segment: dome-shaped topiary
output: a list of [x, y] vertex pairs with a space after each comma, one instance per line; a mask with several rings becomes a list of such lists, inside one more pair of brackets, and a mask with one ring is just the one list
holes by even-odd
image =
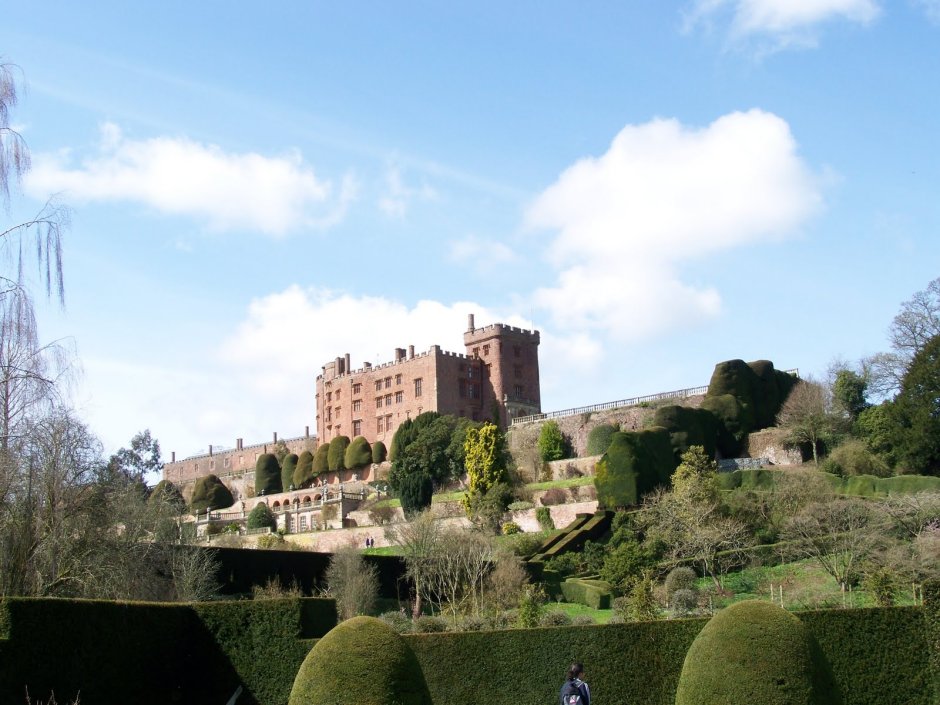
[[371, 617], [355, 617], [338, 625], [316, 643], [303, 662], [295, 679], [288, 703], [294, 705], [431, 705], [431, 699], [420, 665], [410, 647], [394, 629], [381, 620]]
[[234, 503], [233, 495], [226, 485], [213, 473], [199, 478], [195, 481], [190, 506], [191, 511], [195, 513], [229, 507]]
[[676, 705], [833, 705], [839, 700], [826, 663], [812, 635], [797, 617], [769, 602], [752, 600], [738, 603], [721, 611], [709, 621], [693, 642], [686, 656], [677, 690]]
[[275, 455], [270, 453], [265, 453], [260, 455], [256, 463], [254, 482], [254, 486], [256, 494], [261, 495], [268, 495], [278, 493], [282, 491], [281, 480], [281, 468]]

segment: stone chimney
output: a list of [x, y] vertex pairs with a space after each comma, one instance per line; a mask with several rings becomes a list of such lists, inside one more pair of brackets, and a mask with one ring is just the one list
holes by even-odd
[[213, 445], [211, 444], [209, 444], [208, 449], [208, 454], [210, 457], [213, 456]]
[[171, 462], [176, 462], [176, 455], [175, 451], [172, 451], [171, 454]]
[[473, 332], [475, 329], [474, 313], [470, 313], [469, 315], [468, 313], [468, 332]]
[[273, 443], [275, 443], [276, 444], [278, 440], [278, 435], [276, 431], [274, 432], [273, 433]]
[[414, 357], [414, 345], [409, 345], [408, 348], [408, 359], [413, 359]]
[[346, 353], [344, 357], [345, 366], [343, 371], [348, 375], [351, 371], [351, 358], [350, 353]]

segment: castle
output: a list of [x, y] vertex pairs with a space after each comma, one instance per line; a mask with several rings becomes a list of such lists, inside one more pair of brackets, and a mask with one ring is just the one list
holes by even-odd
[[352, 370], [349, 353], [324, 365], [316, 381], [316, 428], [319, 442], [325, 443], [340, 435], [366, 437], [370, 442], [381, 441], [389, 445], [395, 431], [405, 420], [429, 411], [469, 418], [476, 421], [490, 420], [505, 428], [516, 417], [541, 413], [538, 357], [539, 333], [498, 323], [480, 328], [475, 328], [474, 315], [470, 314], [464, 335], [465, 353], [448, 352], [435, 345], [426, 352], [415, 354], [414, 346], [395, 349], [392, 361], [375, 366], [367, 362], [360, 369]]

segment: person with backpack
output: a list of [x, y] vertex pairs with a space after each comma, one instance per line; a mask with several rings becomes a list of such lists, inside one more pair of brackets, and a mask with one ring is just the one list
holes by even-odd
[[587, 683], [583, 680], [584, 670], [583, 664], [579, 662], [573, 662], [568, 669], [566, 679], [561, 688], [560, 695], [560, 705], [590, 705], [591, 700], [589, 687]]

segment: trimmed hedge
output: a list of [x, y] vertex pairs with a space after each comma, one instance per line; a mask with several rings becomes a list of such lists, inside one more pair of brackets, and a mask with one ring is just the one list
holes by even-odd
[[560, 589], [567, 602], [579, 603], [595, 609], [611, 609], [611, 585], [601, 580], [592, 580], [577, 578], [569, 578], [560, 584]]
[[346, 436], [342, 435], [334, 438], [330, 441], [327, 455], [329, 471], [339, 471], [345, 469], [345, 454], [351, 440]]
[[615, 433], [606, 452], [596, 465], [594, 481], [599, 505], [611, 509], [626, 506], [635, 506], [639, 504], [643, 495], [658, 486], [667, 484], [678, 463], [674, 455], [669, 434], [665, 428], [653, 427], [639, 431]]
[[363, 467], [372, 463], [372, 449], [366, 438], [362, 436], [356, 436], [345, 450], [344, 461], [345, 468], [350, 469], [355, 469]]
[[620, 430], [618, 425], [610, 424], [602, 424], [593, 428], [589, 433], [586, 445], [585, 456], [601, 455], [605, 453], [610, 445], [613, 435]]
[[313, 458], [312, 478], [316, 477], [320, 474], [329, 471], [329, 454], [330, 444], [326, 443], [318, 446]]
[[421, 668], [411, 648], [391, 626], [376, 618], [359, 616], [345, 621], [316, 643], [304, 660], [294, 679], [288, 705], [306, 705], [314, 703], [328, 705], [433, 705], [423, 678]]
[[264, 453], [259, 456], [256, 464], [254, 480], [254, 487], [257, 495], [267, 495], [282, 492], [281, 479], [281, 469], [276, 456], [270, 453]]
[[159, 705], [227, 701], [240, 684], [246, 689], [239, 704], [276, 705], [286, 702], [290, 684], [310, 645], [301, 639], [321, 636], [337, 622], [334, 601], [310, 598], [299, 599], [183, 604], [126, 603], [84, 600], [9, 598], [0, 603], [0, 703], [24, 703], [26, 686], [34, 702], [46, 702], [54, 692], [58, 702], [70, 702], [80, 695], [81, 702]]
[[308, 487], [316, 476], [313, 470], [314, 460], [313, 454], [309, 450], [305, 450], [299, 455], [292, 479], [293, 486], [297, 489]]
[[[843, 478], [829, 473], [819, 472], [819, 476], [829, 482], [835, 492], [840, 494], [865, 497], [882, 497], [890, 495], [909, 494], [925, 491], [940, 491], [940, 477], [928, 476], [905, 475], [885, 478], [863, 475]], [[760, 469], [744, 469], [718, 474], [718, 485], [723, 490], [746, 489], [759, 490], [773, 490], [776, 477], [789, 471], [762, 468]]]
[[699, 705], [703, 703], [719, 703], [726, 705], [827, 705], [840, 701], [826, 662], [808, 628], [794, 615], [768, 601], [748, 600], [733, 605], [721, 611], [710, 620], [695, 639], [686, 655], [676, 694], [676, 705]]
[[216, 475], [211, 474], [196, 479], [191, 500], [190, 508], [194, 513], [203, 512], [207, 510], [215, 510], [231, 506], [235, 502], [232, 493]]
[[382, 463], [387, 459], [388, 453], [385, 444], [381, 441], [377, 441], [372, 444], [372, 462], [376, 464]]
[[717, 416], [710, 410], [676, 405], [669, 405], [658, 408], [654, 416], [652, 425], [664, 428], [668, 431], [677, 466], [681, 461], [681, 456], [693, 445], [702, 446], [708, 458], [714, 458], [718, 441], [719, 423]]
[[299, 461], [299, 455], [292, 453], [285, 456], [281, 465], [281, 485], [283, 491], [288, 491], [294, 482], [294, 474]]

